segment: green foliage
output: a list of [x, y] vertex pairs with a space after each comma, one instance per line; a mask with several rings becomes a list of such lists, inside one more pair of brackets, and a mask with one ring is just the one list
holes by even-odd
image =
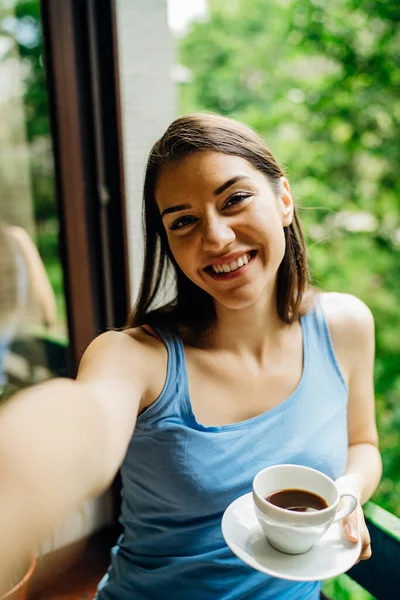
[[13, 31], [18, 43], [20, 59], [28, 68], [26, 69], [24, 102], [27, 118], [27, 127], [28, 141], [36, 137], [49, 134], [47, 95], [45, 73], [43, 66], [43, 41], [40, 17], [40, 3], [36, 0], [21, 0], [15, 4], [15, 26]]
[[11, 38], [12, 42], [9, 52], [1, 56], [2, 61], [12, 59], [17, 50], [23, 79], [22, 84], [24, 92], [23, 100], [27, 139], [30, 159], [32, 192], [36, 222], [38, 227], [38, 247], [57, 298], [57, 312], [60, 322], [65, 322], [65, 303], [58, 243], [58, 224], [56, 210], [54, 167], [50, 130], [46, 80], [43, 57], [43, 38], [40, 17], [40, 0], [19, 0], [19, 2], [0, 4], [0, 38]]
[[58, 319], [60, 323], [66, 323], [66, 307], [64, 291], [64, 285], [63, 274], [60, 260], [59, 239], [58, 223], [55, 217], [46, 220], [39, 229], [36, 241], [39, 252], [45, 264], [46, 270], [56, 297]]
[[372, 309], [376, 323], [376, 370], [375, 375], [378, 424], [385, 476], [373, 500], [400, 517], [400, 447], [399, 443], [400, 417], [400, 225], [399, 221], [400, 103], [397, 91], [400, 83], [399, 4], [396, 0], [270, 0], [209, 0], [209, 21], [193, 24], [187, 35], [180, 39], [180, 62], [192, 71], [193, 79], [180, 87], [181, 113], [204, 110], [232, 116], [254, 127], [264, 138], [282, 164], [286, 166], [308, 239], [310, 262], [314, 283], [325, 289], [352, 293], [364, 300]]
[[32, 190], [35, 204], [35, 216], [39, 222], [54, 217], [55, 207], [54, 169], [50, 135], [49, 114], [45, 73], [43, 61], [43, 40], [40, 17], [40, 4], [38, 0], [20, 0], [13, 5], [8, 3], [4, 6], [0, 6], [0, 38], [12, 38], [13, 42], [8, 55], [2, 56], [1, 60], [6, 60], [9, 56], [14, 54], [17, 46], [23, 80], [24, 97], [23, 97], [26, 122], [26, 131], [30, 154]]
[[327, 597], [336, 600], [374, 600], [374, 597], [359, 586], [356, 582], [346, 575], [341, 575], [339, 577], [325, 581], [323, 585], [323, 590]]

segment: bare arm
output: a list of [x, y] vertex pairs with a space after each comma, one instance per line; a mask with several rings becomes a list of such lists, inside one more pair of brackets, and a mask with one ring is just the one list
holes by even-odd
[[330, 316], [330, 325], [334, 347], [338, 350], [340, 361], [348, 381], [349, 390], [348, 413], [348, 436], [349, 450], [347, 466], [341, 482], [352, 488], [363, 505], [371, 497], [378, 485], [381, 475], [381, 460], [378, 448], [378, 437], [375, 416], [374, 385], [373, 381], [375, 348], [374, 321], [370, 310], [363, 302], [353, 296], [342, 294], [329, 294], [328, 304], [332, 305], [328, 309]]
[[45, 325], [49, 327], [55, 323], [57, 315], [56, 298], [40, 255], [34, 243], [27, 232], [22, 228], [13, 226], [9, 227], [9, 231], [21, 250], [25, 258], [29, 271], [33, 292], [38, 301]]
[[[349, 391], [348, 414], [348, 459], [344, 475], [336, 481], [340, 489], [353, 491], [362, 506], [372, 495], [380, 482], [382, 466], [378, 445], [378, 436], [375, 417], [374, 389], [373, 380], [375, 342], [373, 317], [367, 306], [358, 299], [348, 295], [336, 294], [330, 296], [328, 312], [332, 315], [330, 323], [333, 343], [338, 352], [338, 357], [348, 381]], [[360, 505], [355, 512], [342, 522], [346, 536], [354, 542], [360, 535], [362, 543], [361, 560], [371, 557], [370, 538]]]
[[146, 389], [145, 376], [148, 370], [149, 359], [141, 344], [123, 333], [109, 332], [96, 339], [88, 349], [82, 361], [77, 380], [57, 379], [20, 392], [0, 411], [0, 572], [6, 568], [6, 562], [26, 550], [46, 533], [48, 529], [73, 507], [106, 489], [112, 481], [123, 459], [134, 427], [141, 398]]
[[6, 565], [6, 559], [10, 562], [40, 539], [54, 523], [72, 507], [99, 490], [96, 463], [96, 448], [101, 453], [105, 434], [104, 423], [95, 400], [75, 381], [58, 379], [19, 393], [0, 413], [0, 532], [0, 566]]
[[349, 444], [348, 460], [343, 480], [343, 484], [354, 489], [362, 505], [368, 501], [378, 486], [382, 473], [382, 467], [375, 416], [374, 387], [373, 380], [375, 343], [374, 332], [374, 322], [372, 314], [366, 306], [360, 303], [358, 322], [355, 328], [355, 338], [357, 342], [357, 350], [351, 372], [349, 382], [348, 428]]

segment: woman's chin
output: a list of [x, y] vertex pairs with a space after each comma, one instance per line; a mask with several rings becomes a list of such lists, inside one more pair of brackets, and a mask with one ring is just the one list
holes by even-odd
[[258, 289], [254, 286], [246, 286], [247, 289], [243, 288], [240, 290], [232, 291], [225, 295], [222, 294], [214, 297], [217, 309], [220, 307], [221, 309], [234, 310], [256, 309], [257, 307], [262, 306], [271, 302], [275, 302], [275, 294], [273, 285], [264, 287]]
[[225, 309], [230, 310], [235, 310], [235, 311], [248, 309], [256, 305], [258, 300], [259, 300], [259, 296], [252, 295], [252, 298], [248, 297], [236, 298], [232, 297], [228, 298], [215, 298], [217, 308]]

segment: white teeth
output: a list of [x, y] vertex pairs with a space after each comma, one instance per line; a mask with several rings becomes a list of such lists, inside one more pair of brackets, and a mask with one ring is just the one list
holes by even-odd
[[236, 260], [228, 264], [228, 263], [221, 265], [212, 265], [212, 268], [215, 273], [227, 273], [236, 270], [244, 265], [248, 264], [250, 260], [250, 255], [246, 254]]

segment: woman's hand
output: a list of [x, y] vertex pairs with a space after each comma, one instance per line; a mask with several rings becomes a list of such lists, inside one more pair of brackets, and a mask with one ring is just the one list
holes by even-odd
[[[361, 541], [361, 549], [360, 556], [357, 562], [361, 560], [366, 560], [370, 558], [372, 553], [371, 548], [371, 541], [368, 529], [366, 525], [363, 510], [360, 501], [361, 495], [361, 487], [359, 478], [353, 474], [349, 474], [340, 477], [335, 481], [336, 485], [341, 493], [352, 492], [358, 500], [356, 509], [341, 521], [343, 532], [347, 539], [355, 543], [360, 539]], [[345, 496], [340, 503], [340, 508], [345, 507], [347, 500]]]
[[366, 560], [370, 558], [372, 553], [371, 548], [371, 541], [368, 529], [366, 525], [362, 508], [359, 502], [356, 508], [348, 517], [345, 517], [342, 521], [342, 527], [345, 535], [351, 542], [356, 542], [361, 538], [361, 551], [360, 556], [357, 562], [361, 560]]

